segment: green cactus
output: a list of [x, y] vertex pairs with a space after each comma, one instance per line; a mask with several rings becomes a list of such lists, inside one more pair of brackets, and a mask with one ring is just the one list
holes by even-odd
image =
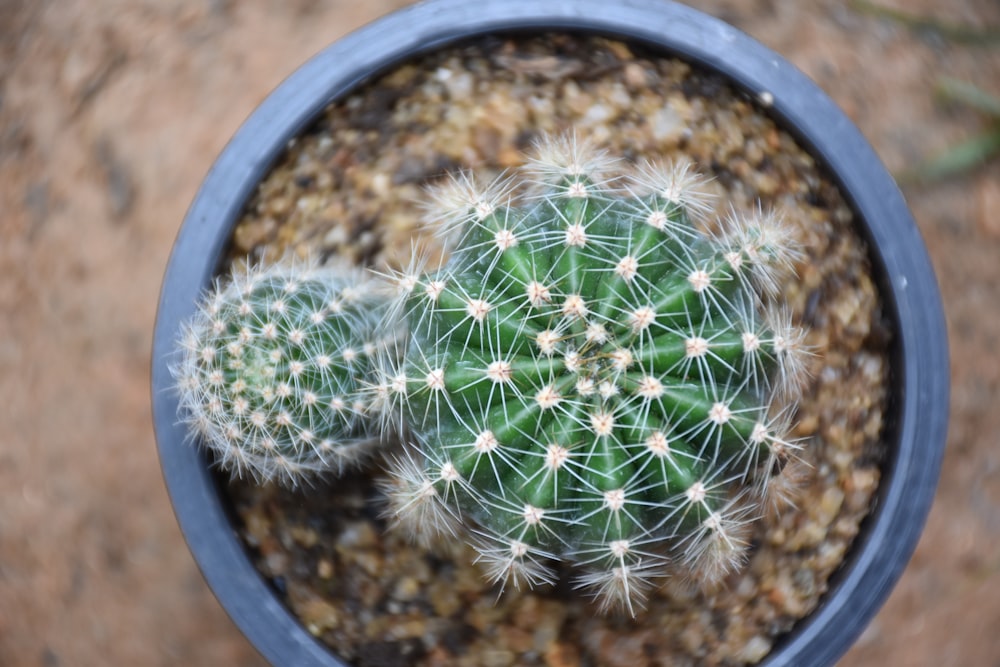
[[643, 165], [627, 178], [610, 177], [616, 163], [569, 138], [546, 142], [525, 171], [530, 191], [524, 196], [511, 177], [480, 191], [467, 175], [454, 180], [438, 195], [440, 228], [450, 247], [450, 259], [434, 272], [402, 272], [397, 310], [410, 331], [403, 360], [388, 371], [380, 392], [405, 420], [416, 446], [395, 469], [389, 488], [393, 516], [422, 538], [469, 524], [480, 558], [495, 581], [534, 585], [555, 580], [555, 559], [579, 567], [578, 583], [607, 606], [622, 606], [633, 614], [656, 577], [678, 566], [706, 582], [717, 581], [742, 561], [747, 524], [760, 514], [769, 480], [798, 446], [787, 435], [805, 369], [803, 335], [770, 305], [782, 276], [798, 258], [787, 228], [771, 215], [729, 215], [708, 233], [702, 223], [713, 208], [701, 179], [686, 166]]
[[181, 359], [174, 369], [183, 417], [201, 442], [212, 451], [219, 466], [237, 475], [248, 474], [262, 482], [274, 480], [293, 487], [311, 475], [340, 469], [366, 456], [382, 438], [377, 422], [369, 417], [366, 401], [367, 384], [374, 378], [377, 350], [384, 347], [385, 301], [357, 271], [296, 262], [237, 271], [227, 284], [219, 283], [208, 293], [181, 335]]

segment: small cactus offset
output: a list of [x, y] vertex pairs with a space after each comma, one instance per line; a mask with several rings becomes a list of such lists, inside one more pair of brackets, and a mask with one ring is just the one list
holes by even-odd
[[624, 178], [611, 176], [616, 163], [570, 138], [547, 141], [523, 172], [525, 184], [510, 177], [481, 190], [467, 176], [456, 179], [439, 193], [441, 227], [451, 257], [436, 271], [399, 274], [400, 297], [394, 307], [409, 331], [403, 359], [390, 369], [379, 390], [405, 422], [417, 447], [396, 468], [389, 488], [394, 516], [420, 537], [468, 526], [480, 558], [496, 581], [535, 585], [555, 580], [554, 560], [576, 566], [579, 583], [607, 607], [621, 607], [634, 614], [658, 576], [680, 569], [707, 583], [719, 580], [743, 560], [747, 524], [762, 514], [770, 482], [798, 446], [787, 435], [805, 370], [803, 335], [773, 302], [782, 274], [791, 270], [798, 254], [782, 222], [758, 211], [746, 216], [732, 213], [706, 231], [703, 224], [713, 208], [700, 178], [686, 166], [643, 165]]
[[219, 466], [239, 476], [247, 474], [262, 482], [275, 481], [293, 487], [313, 474], [336, 471], [367, 456], [381, 438], [377, 421], [369, 417], [365, 401], [366, 383], [374, 379], [376, 351], [384, 346], [379, 327], [385, 325], [385, 300], [373, 292], [372, 283], [355, 270], [324, 267], [299, 262], [264, 268], [247, 268], [207, 294], [181, 336], [181, 359], [174, 369], [183, 417], [201, 442], [214, 453]]

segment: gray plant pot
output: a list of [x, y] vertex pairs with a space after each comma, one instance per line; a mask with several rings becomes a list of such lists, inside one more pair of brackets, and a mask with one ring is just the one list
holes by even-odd
[[687, 7], [662, 0], [489, 0], [431, 0], [396, 12], [341, 39], [305, 64], [264, 100], [219, 156], [192, 204], [177, 239], [164, 278], [153, 343], [152, 394], [156, 434], [163, 473], [177, 517], [195, 559], [220, 602], [257, 649], [274, 665], [335, 667], [345, 664], [307, 632], [256, 570], [234, 529], [231, 510], [202, 452], [192, 446], [178, 416], [168, 366], [180, 323], [193, 313], [197, 299], [219, 270], [235, 223], [257, 184], [285, 149], [288, 140], [304, 130], [330, 104], [386, 70], [413, 57], [488, 33], [586, 32], [629, 41], [717, 72], [748, 93], [771, 100], [770, 113], [832, 176], [856, 213], [858, 232], [869, 244], [874, 274], [895, 333], [891, 348], [891, 395], [884, 436], [888, 451], [875, 506], [817, 609], [779, 640], [762, 665], [823, 667], [833, 664], [850, 646], [884, 602], [912, 554], [925, 521], [937, 483], [946, 432], [949, 383], [946, 332], [939, 294], [927, 253], [900, 192], [866, 141], [840, 110], [812, 82], [778, 55], [726, 24]]

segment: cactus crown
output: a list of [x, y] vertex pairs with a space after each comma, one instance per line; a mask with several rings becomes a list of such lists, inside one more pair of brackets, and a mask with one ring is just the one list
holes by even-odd
[[451, 256], [436, 272], [399, 274], [400, 296], [393, 309], [406, 319], [409, 334], [404, 359], [388, 371], [380, 387], [411, 430], [418, 451], [396, 468], [391, 494], [395, 515], [418, 534], [451, 530], [458, 521], [472, 523], [479, 554], [494, 580], [533, 585], [554, 580], [553, 559], [579, 566], [578, 582], [608, 606], [622, 606], [634, 613], [655, 578], [673, 562], [706, 581], [717, 581], [743, 559], [745, 525], [756, 517], [769, 480], [797, 445], [788, 438], [789, 420], [804, 374], [802, 333], [767, 303], [798, 254], [782, 222], [759, 211], [749, 215], [729, 214], [711, 234], [702, 225], [713, 207], [702, 180], [686, 165], [645, 164], [623, 179], [611, 176], [616, 162], [569, 137], [544, 143], [522, 173], [528, 193], [509, 177], [480, 190], [469, 176], [458, 177], [438, 193], [440, 227]]
[[236, 272], [229, 283], [218, 283], [204, 298], [198, 311], [181, 334], [181, 359], [174, 369], [184, 417], [203, 444], [213, 452], [220, 466], [238, 475], [248, 474], [263, 482], [274, 480], [293, 486], [312, 474], [339, 469], [364, 457], [380, 437], [365, 404], [364, 382], [374, 376], [381, 324], [386, 311], [385, 302], [371, 289], [371, 283], [355, 270], [298, 262]]

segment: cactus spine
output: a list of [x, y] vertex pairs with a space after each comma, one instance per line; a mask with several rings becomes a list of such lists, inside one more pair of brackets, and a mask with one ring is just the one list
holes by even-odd
[[436, 271], [400, 274], [401, 297], [394, 308], [405, 318], [409, 333], [404, 359], [386, 374], [381, 389], [409, 427], [417, 450], [396, 467], [390, 490], [395, 516], [419, 535], [471, 524], [477, 550], [494, 580], [533, 585], [554, 580], [553, 560], [564, 560], [579, 568], [578, 584], [593, 593], [605, 607], [620, 606], [633, 614], [654, 581], [673, 562], [707, 582], [719, 580], [743, 559], [745, 525], [757, 516], [770, 479], [796, 447], [786, 434], [805, 368], [801, 333], [764, 304], [797, 258], [793, 243], [779, 220], [761, 213], [728, 216], [712, 234], [702, 230], [701, 220], [712, 208], [699, 178], [685, 166], [644, 165], [626, 179], [609, 178], [614, 162], [567, 137], [545, 143], [524, 172], [533, 192], [520, 198], [511, 178], [481, 190], [467, 177], [457, 178], [439, 196], [441, 229], [451, 245], [450, 259]]
[[365, 404], [366, 384], [374, 379], [376, 352], [383, 344], [379, 337], [386, 310], [385, 301], [374, 293], [370, 282], [354, 270], [297, 262], [237, 271], [229, 283], [218, 283], [205, 297], [181, 336], [181, 359], [174, 369], [183, 417], [222, 468], [239, 475], [248, 474], [262, 482], [274, 480], [293, 487], [311, 475], [341, 468], [365, 457], [382, 437]]

